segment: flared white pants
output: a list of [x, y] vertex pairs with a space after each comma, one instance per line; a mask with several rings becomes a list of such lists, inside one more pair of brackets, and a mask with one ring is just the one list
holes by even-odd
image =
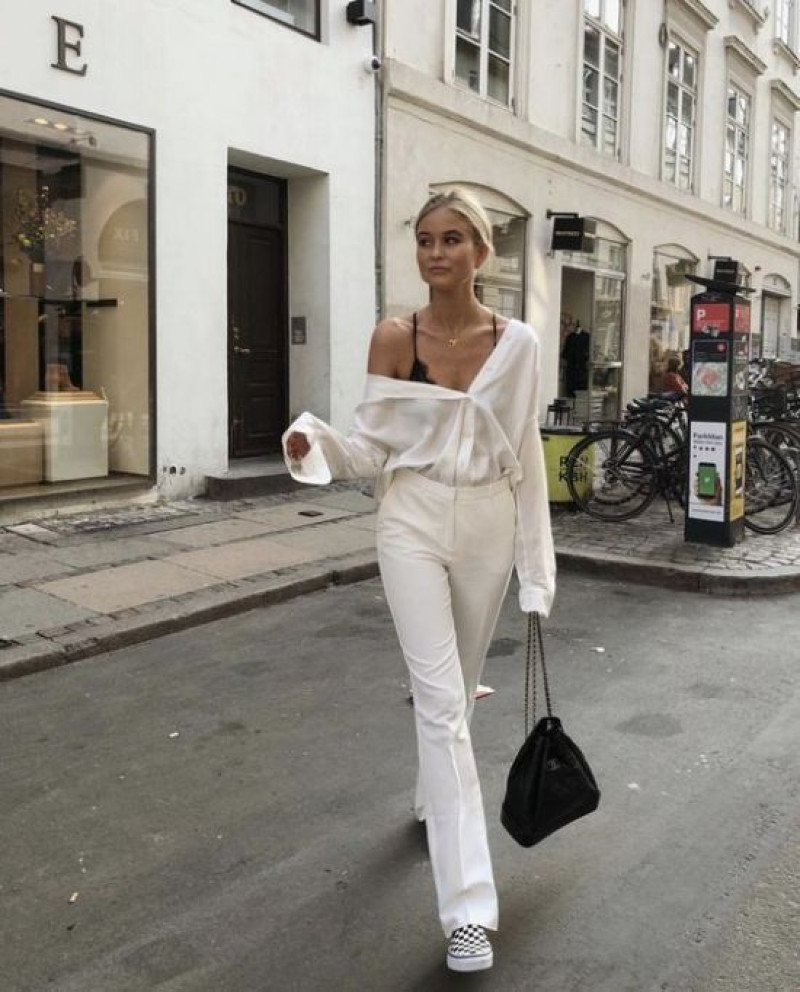
[[418, 814], [424, 816], [442, 926], [446, 936], [469, 922], [496, 930], [498, 911], [481, 793], [469, 730], [475, 692], [509, 581], [514, 552], [515, 512], [513, 494], [506, 479], [486, 486], [451, 488], [410, 470], [399, 470], [379, 508], [377, 542], [382, 581], [411, 678], [419, 755]]

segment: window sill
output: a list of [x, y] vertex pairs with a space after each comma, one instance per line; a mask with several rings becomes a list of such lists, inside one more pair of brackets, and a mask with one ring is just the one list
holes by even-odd
[[728, 0], [728, 4], [731, 9], [739, 9], [751, 19], [755, 30], [759, 30], [766, 22], [767, 18], [767, 14], [764, 10], [762, 5], [754, 0]]
[[773, 51], [778, 55], [782, 56], [792, 67], [794, 74], [797, 74], [800, 70], [800, 55], [780, 38], [773, 39]]

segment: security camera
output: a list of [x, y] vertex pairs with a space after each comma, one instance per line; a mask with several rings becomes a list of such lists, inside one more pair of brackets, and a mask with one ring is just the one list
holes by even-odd
[[382, 62], [379, 56], [374, 55], [366, 61], [364, 66], [366, 72], [378, 72], [382, 67]]

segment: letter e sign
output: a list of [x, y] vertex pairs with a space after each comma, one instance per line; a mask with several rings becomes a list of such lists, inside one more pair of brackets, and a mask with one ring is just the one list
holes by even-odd
[[81, 58], [81, 40], [84, 35], [84, 29], [82, 25], [75, 23], [53, 15], [52, 20], [56, 23], [57, 31], [57, 63], [51, 63], [51, 67], [67, 72], [82, 76], [86, 75], [88, 66], [85, 62], [80, 67], [69, 64], [67, 60], [72, 57]]

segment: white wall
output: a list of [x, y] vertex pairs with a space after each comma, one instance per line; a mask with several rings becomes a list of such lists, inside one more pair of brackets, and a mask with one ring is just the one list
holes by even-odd
[[[155, 130], [156, 151], [157, 407], [159, 485], [170, 496], [197, 491], [206, 473], [227, 467], [227, 173], [230, 149], [285, 166], [283, 174], [293, 182], [290, 197], [300, 216], [292, 219], [290, 252], [299, 272], [291, 274], [291, 305], [306, 308], [315, 339], [302, 354], [293, 348], [290, 365], [299, 389], [290, 396], [291, 407], [316, 395], [318, 407], [341, 425], [349, 415], [363, 371], [363, 337], [374, 321], [373, 259], [374, 77], [363, 70], [372, 46], [372, 29], [345, 23], [345, 0], [329, 0], [321, 6], [328, 14], [321, 44], [227, 0], [62, 0], [53, 8], [0, 0], [0, 21], [4, 24], [0, 53], [0, 86], [7, 90]], [[89, 68], [84, 78], [50, 68], [55, 56], [55, 32], [50, 13], [84, 25], [83, 56]], [[318, 187], [303, 194], [297, 173], [316, 174]], [[329, 347], [334, 373], [322, 394]], [[300, 261], [304, 247], [314, 259], [313, 265]]]

